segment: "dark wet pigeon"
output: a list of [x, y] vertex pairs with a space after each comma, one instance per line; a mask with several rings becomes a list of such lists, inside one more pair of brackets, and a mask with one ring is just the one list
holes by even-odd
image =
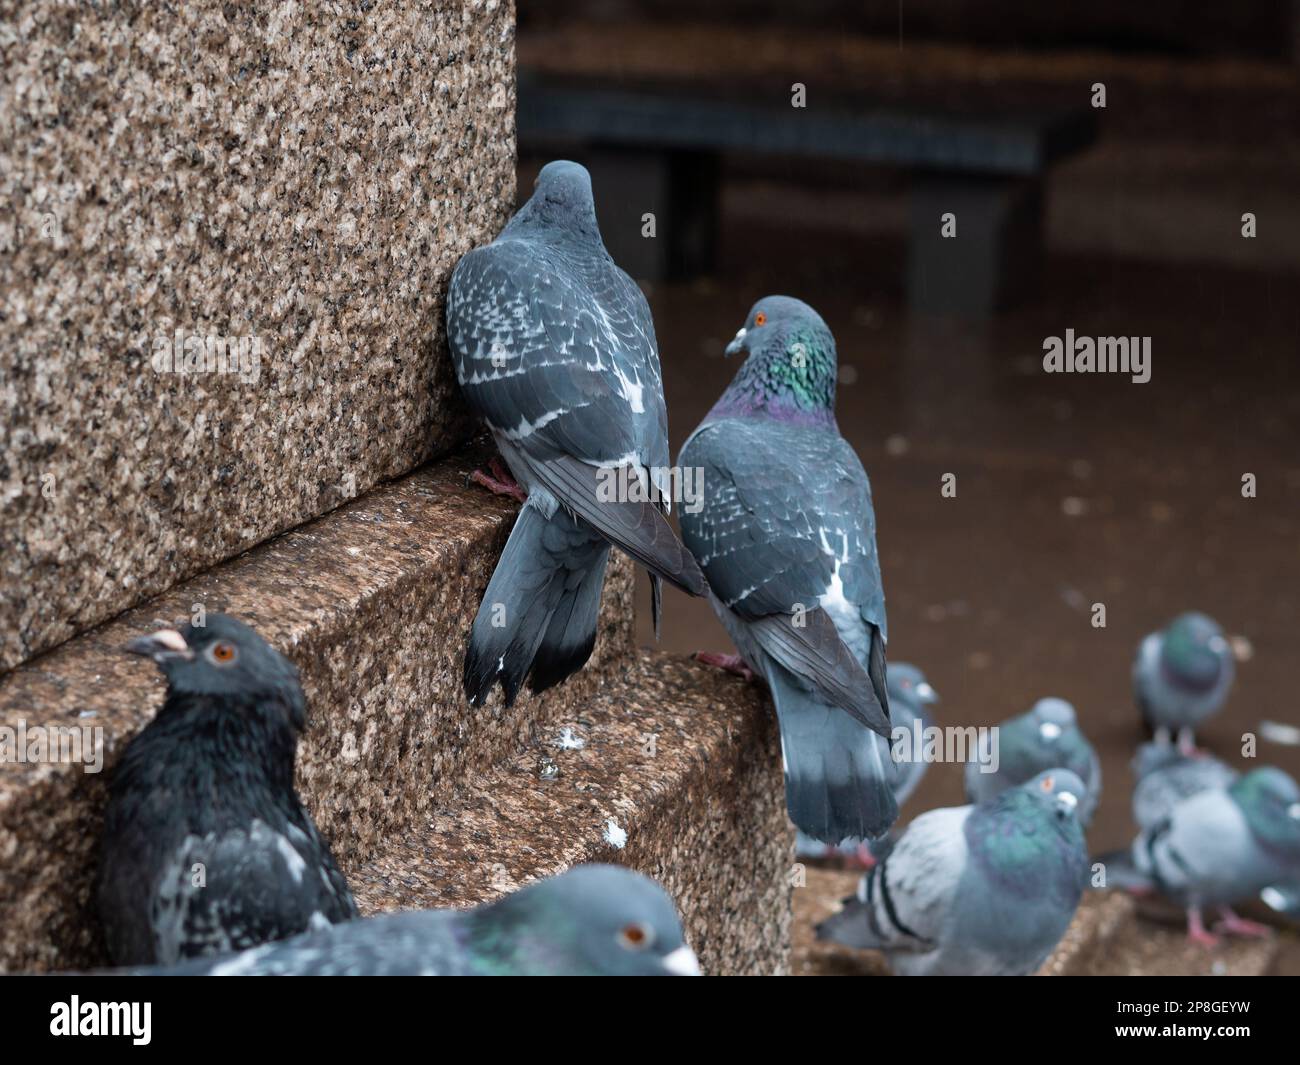
[[672, 498], [666, 413], [653, 323], [643, 294], [606, 252], [597, 227], [589, 174], [576, 163], [557, 161], [541, 169], [534, 194], [493, 242], [467, 253], [454, 270], [447, 305], [448, 336], [460, 384], [471, 407], [484, 418], [514, 479], [527, 491], [527, 499], [487, 589], [470, 636], [464, 680], [471, 703], [480, 705], [499, 681], [509, 705], [526, 678], [535, 692], [560, 682], [583, 666], [592, 652], [609, 545], [617, 546], [650, 571], [656, 632], [658, 628], [661, 578], [697, 596], [705, 593], [703, 575], [666, 520]]
[[305, 701], [296, 668], [246, 625], [227, 615], [209, 614], [204, 625], [162, 630], [133, 640], [126, 650], [152, 658], [167, 677], [167, 697], [156, 717], [130, 741], [114, 771], [105, 818], [96, 896], [111, 960], [118, 965], [162, 963], [242, 949], [355, 917], [358, 912], [332, 854], [294, 791], [296, 743], [305, 723]]
[[817, 938], [856, 948], [884, 951], [894, 972], [900, 975], [1026, 975], [1037, 970], [1059, 942], [1077, 909], [1088, 874], [1087, 852], [1077, 812], [1084, 793], [1083, 782], [1066, 769], [1053, 769], [978, 805], [930, 811], [911, 822], [892, 851], [862, 879], [855, 897], [845, 900], [843, 909], [817, 927]]
[[1194, 747], [1194, 728], [1221, 708], [1226, 699], [1235, 675], [1235, 658], [1232, 645], [1217, 622], [1202, 613], [1191, 612], [1180, 615], [1164, 630], [1149, 634], [1140, 644], [1133, 670], [1135, 697], [1144, 719], [1153, 729], [1158, 742], [1168, 743], [1176, 732], [1179, 744], [1189, 754]]
[[732, 669], [742, 665], [764, 679], [772, 691], [782, 738], [788, 815], [807, 836], [830, 843], [883, 835], [897, 817], [885, 664], [886, 620], [870, 487], [860, 460], [839, 432], [834, 413], [837, 362], [834, 338], [821, 318], [807, 303], [776, 295], [757, 301], [726, 353], [747, 355], [728, 388], [684, 446], [679, 465], [703, 470], [701, 509], [681, 514], [684, 539], [709, 579], [715, 610], [741, 654], [739, 663], [730, 656], [699, 656]]
[[1108, 882], [1130, 887], [1129, 878], [1135, 873], [1149, 887], [1187, 908], [1189, 938], [1211, 946], [1218, 940], [1205, 928], [1203, 910], [1217, 908], [1221, 918], [1214, 931], [1256, 936], [1270, 934], [1266, 927], [1236, 916], [1231, 906], [1260, 895], [1272, 886], [1278, 892], [1300, 880], [1300, 790], [1293, 779], [1277, 768], [1263, 767], [1243, 775], [1224, 788], [1209, 788], [1177, 802], [1166, 818], [1141, 832], [1127, 855], [1116, 855], [1113, 863], [1104, 858]]
[[[895, 797], [900, 809], [915, 791], [928, 767], [928, 762], [922, 757], [924, 731], [935, 724], [929, 707], [938, 701], [938, 695], [919, 668], [909, 663], [895, 662], [888, 665], [888, 688], [890, 717], [895, 736], [903, 729], [912, 735], [907, 746], [893, 749], [891, 753], [898, 755], [901, 750], [912, 756], [906, 759], [894, 758], [898, 768], [894, 786]], [[894, 841], [893, 834], [866, 842], [852, 841], [838, 845], [829, 845], [813, 839], [801, 831], [796, 833], [796, 856], [801, 858], [840, 859], [868, 868], [888, 853]], [[921, 731], [921, 743], [917, 736], [918, 723]]]
[[1100, 758], [1078, 726], [1075, 710], [1071, 704], [1059, 698], [1041, 698], [1028, 712], [1003, 722], [997, 729], [996, 772], [985, 772], [995, 764], [987, 747], [992, 741], [992, 733], [988, 734], [984, 744], [968, 762], [965, 769], [966, 795], [971, 802], [980, 802], [992, 798], [1009, 787], [1021, 784], [1048, 769], [1058, 766], [1068, 768], [1085, 782], [1087, 791], [1081, 798], [1080, 821], [1085, 827], [1090, 823], [1099, 801], [1102, 784]]
[[684, 941], [681, 926], [671, 901], [659, 886], [644, 876], [616, 866], [588, 865], [526, 887], [499, 900], [467, 911], [444, 909], [383, 914], [311, 932], [231, 956], [193, 962], [170, 968], [141, 970], [140, 975], [457, 976], [639, 976], [700, 975], [698, 961]]

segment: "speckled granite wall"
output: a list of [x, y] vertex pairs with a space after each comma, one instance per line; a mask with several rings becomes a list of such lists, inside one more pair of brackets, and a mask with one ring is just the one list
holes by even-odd
[[[127, 3], [99, 6], [4, 1], [0, 10], [0, 480], [0, 671], [441, 451], [466, 436], [468, 425], [441, 338], [442, 300], [450, 269], [461, 254], [500, 229], [514, 198], [514, 9], [509, 0], [335, 4]], [[170, 373], [177, 352], [182, 368], [196, 368], [199, 353], [230, 372]]]

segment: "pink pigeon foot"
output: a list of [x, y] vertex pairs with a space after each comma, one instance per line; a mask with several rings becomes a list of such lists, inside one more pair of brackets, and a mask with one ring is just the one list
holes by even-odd
[[755, 680], [755, 675], [739, 655], [699, 651], [692, 656], [694, 660], [706, 665], [714, 667], [739, 676], [748, 681]]
[[850, 864], [855, 865], [866, 871], [870, 871], [877, 863], [877, 859], [865, 843], [859, 843], [855, 849], [850, 859]]
[[1187, 936], [1188, 940], [1208, 949], [1216, 947], [1219, 942], [1219, 938], [1207, 930], [1204, 926], [1200, 909], [1195, 907], [1187, 909], [1188, 927]]
[[469, 481], [480, 485], [497, 495], [509, 496], [522, 503], [527, 500], [527, 493], [515, 480], [509, 471], [497, 456], [493, 456], [489, 463], [490, 474], [477, 469], [469, 475]]
[[1221, 919], [1215, 926], [1215, 931], [1220, 933], [1253, 938], [1266, 938], [1272, 936], [1272, 930], [1266, 925], [1239, 917], [1234, 911], [1227, 907], [1219, 907]]

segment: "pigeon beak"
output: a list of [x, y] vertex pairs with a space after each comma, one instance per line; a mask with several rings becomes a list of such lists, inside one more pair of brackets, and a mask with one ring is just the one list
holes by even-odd
[[936, 690], [927, 682], [922, 682], [915, 690], [916, 697], [924, 704], [932, 704], [939, 701], [939, 696]]
[[747, 330], [743, 327], [737, 331], [735, 336], [725, 349], [725, 355], [729, 357], [739, 354], [746, 351], [744, 343], [747, 334]]
[[1058, 809], [1065, 813], [1073, 813], [1078, 806], [1079, 799], [1072, 793], [1063, 791], [1056, 796], [1056, 800]]
[[689, 947], [683, 945], [666, 955], [662, 960], [663, 967], [669, 975], [680, 976], [701, 976], [702, 972], [697, 957]]
[[194, 654], [187, 644], [183, 636], [176, 629], [163, 629], [145, 636], [137, 637], [125, 645], [123, 649], [128, 653], [145, 656], [160, 664], [166, 660], [176, 658], [187, 660], [193, 659]]
[[1227, 638], [1235, 661], [1242, 663], [1248, 662], [1253, 656], [1253, 646], [1247, 636], [1235, 635]]

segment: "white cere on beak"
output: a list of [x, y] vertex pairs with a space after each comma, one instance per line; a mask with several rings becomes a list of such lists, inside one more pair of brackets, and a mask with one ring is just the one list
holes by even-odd
[[171, 651], [182, 653], [189, 649], [184, 637], [176, 629], [163, 629], [152, 633], [150, 637], [153, 641]]
[[938, 696], [934, 688], [927, 682], [922, 682], [916, 689], [916, 695], [924, 701], [931, 702], [937, 700]]
[[1077, 808], [1079, 800], [1073, 793], [1065, 791], [1059, 793], [1056, 797], [1058, 804], [1061, 808], [1069, 811], [1073, 811]]
[[702, 972], [697, 957], [689, 947], [683, 945], [663, 957], [662, 964], [669, 974], [677, 976], [701, 976]]
[[1221, 654], [1227, 650], [1229, 645], [1226, 639], [1220, 635], [1214, 635], [1208, 640], [1208, 648], [1216, 654]]
[[1300, 821], [1300, 803], [1293, 803], [1288, 809], [1288, 816], [1293, 819]]
[[747, 334], [746, 328], [742, 327], [737, 332], [733, 339], [733, 343], [737, 343], [743, 340]]
[[1046, 742], [1051, 742], [1059, 738], [1062, 732], [1061, 726], [1053, 722], [1045, 722], [1040, 725], [1040, 735]]

